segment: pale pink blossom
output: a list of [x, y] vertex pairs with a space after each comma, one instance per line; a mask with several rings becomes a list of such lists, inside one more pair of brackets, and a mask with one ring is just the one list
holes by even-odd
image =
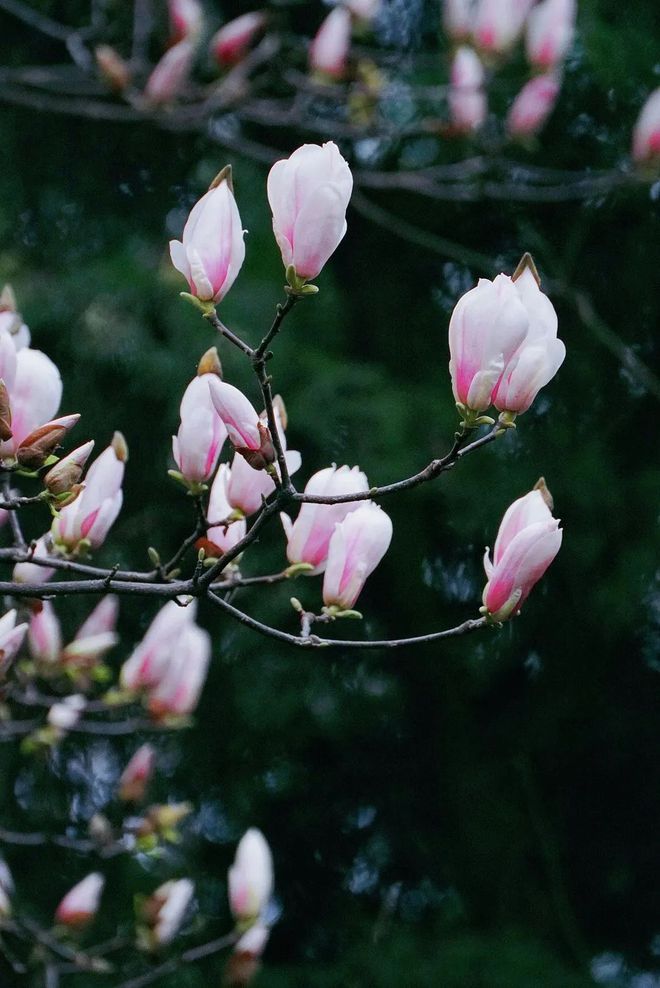
[[[246, 523], [244, 518], [237, 518], [227, 525], [213, 525], [207, 529], [204, 545], [208, 555], [213, 556], [222, 555], [233, 548], [246, 535]], [[210, 521], [217, 522], [230, 518], [234, 510], [228, 499], [228, 485], [230, 481], [230, 467], [226, 464], [221, 464], [218, 470], [210, 491], [207, 515]], [[245, 464], [245, 469], [255, 477], [261, 476], [251, 469], [240, 456], [235, 456], [235, 463]]]
[[443, 5], [442, 23], [445, 31], [450, 38], [455, 41], [464, 41], [471, 35], [473, 25], [475, 5], [474, 0], [444, 0]]
[[187, 81], [194, 61], [196, 50], [196, 44], [191, 38], [187, 37], [166, 51], [154, 68], [145, 85], [144, 96], [147, 103], [156, 106], [171, 103], [177, 98]]
[[487, 548], [484, 559], [484, 565], [488, 581], [483, 593], [484, 609], [494, 621], [502, 621], [517, 614], [533, 587], [543, 575], [558, 552], [562, 541], [562, 532], [559, 528], [559, 520], [554, 519], [540, 490], [535, 489], [512, 504], [507, 510], [501, 522], [494, 549], [492, 563]]
[[184, 226], [182, 241], [170, 240], [170, 254], [174, 267], [186, 277], [192, 294], [203, 301], [218, 303], [226, 296], [239, 272], [245, 256], [244, 232], [232, 189], [229, 169], [223, 169], [209, 189], [194, 206]]
[[483, 89], [484, 77], [483, 65], [475, 51], [468, 46], [464, 45], [457, 49], [452, 61], [448, 99], [452, 122], [455, 129], [462, 133], [469, 133], [480, 128], [485, 121], [487, 114], [487, 100]]
[[105, 883], [104, 877], [99, 873], [91, 873], [68, 892], [61, 901], [55, 913], [55, 919], [57, 923], [72, 927], [80, 927], [86, 925], [95, 915], [99, 907], [101, 894]]
[[121, 509], [123, 500], [122, 485], [127, 455], [126, 443], [120, 433], [115, 433], [112, 442], [97, 458], [87, 472], [83, 491], [74, 502], [63, 507], [53, 522], [51, 529], [55, 542], [70, 551], [75, 550], [81, 540], [87, 540], [92, 548], [97, 548], [102, 544]]
[[40, 603], [39, 609], [33, 613], [30, 619], [28, 634], [28, 644], [32, 658], [41, 663], [53, 664], [58, 661], [62, 648], [62, 634], [60, 622], [50, 601], [45, 600]]
[[150, 928], [150, 940], [153, 947], [160, 946], [170, 943], [174, 938], [180, 927], [193, 896], [194, 888], [193, 882], [189, 879], [169, 880], [161, 886], [148, 898], [143, 912], [148, 918], [148, 924]]
[[334, 606], [345, 610], [353, 607], [367, 579], [386, 553], [392, 538], [392, 523], [388, 515], [377, 505], [372, 502], [366, 502], [346, 516], [344, 520], [336, 526], [330, 540], [323, 586], [323, 600], [326, 607]]
[[63, 649], [61, 658], [64, 663], [70, 663], [79, 667], [87, 667], [92, 666], [108, 651], [117, 644], [119, 639], [115, 629], [118, 616], [119, 603], [116, 597], [108, 595], [94, 608], [78, 630], [73, 640]]
[[514, 137], [526, 137], [536, 134], [542, 127], [555, 106], [561, 87], [561, 81], [559, 76], [552, 71], [543, 75], [537, 76], [528, 81], [519, 92], [509, 110], [506, 120], [507, 132]]
[[203, 22], [203, 10], [199, 0], [168, 0], [168, 4], [173, 41], [178, 42], [187, 38], [194, 39], [200, 32]]
[[228, 888], [230, 909], [238, 922], [256, 922], [264, 912], [270, 900], [273, 889], [273, 867], [271, 851], [267, 842], [261, 831], [256, 828], [250, 828], [244, 835], [238, 844], [234, 861], [228, 872]]
[[153, 773], [156, 756], [156, 751], [152, 745], [145, 743], [136, 750], [121, 775], [118, 788], [118, 798], [125, 802], [138, 802], [142, 800]]
[[526, 26], [526, 53], [531, 64], [542, 69], [549, 69], [561, 62], [567, 53], [573, 41], [577, 8], [576, 0], [543, 0], [530, 11]]
[[[291, 564], [306, 563], [313, 567], [313, 574], [324, 571], [328, 552], [329, 542], [337, 524], [362, 505], [364, 500], [327, 505], [312, 503], [303, 503], [293, 524], [287, 515], [280, 515], [287, 538], [287, 558]], [[343, 466], [338, 468], [333, 466], [317, 472], [309, 480], [305, 488], [305, 494], [319, 496], [332, 496], [364, 492], [368, 490], [367, 476], [356, 467]]]
[[82, 640], [103, 634], [115, 632], [119, 611], [119, 601], [116, 596], [108, 594], [97, 604], [80, 627], [75, 636], [75, 640]]
[[237, 388], [213, 376], [209, 383], [212, 402], [226, 429], [230, 440], [236, 451], [244, 457], [253, 469], [262, 470], [275, 460], [275, 454], [270, 435], [267, 427], [245, 395]]
[[[17, 352], [14, 379], [10, 386], [5, 379], [10, 398], [12, 438], [0, 444], [0, 458], [4, 458], [14, 456], [17, 448], [24, 439], [37, 428], [50, 421], [58, 410], [62, 394], [62, 383], [58, 368], [42, 351], [25, 348]], [[10, 348], [6, 347], [5, 360], [9, 359]]]
[[[37, 584], [48, 581], [56, 570], [52, 567], [33, 562], [24, 562], [15, 564], [13, 572], [13, 581], [24, 584]], [[53, 552], [52, 535], [48, 532], [36, 540], [31, 555], [31, 559], [47, 559]]]
[[632, 150], [632, 158], [639, 163], [656, 159], [660, 159], [660, 87], [649, 96], [644, 104], [633, 129]]
[[479, 279], [477, 286], [462, 296], [456, 304], [449, 323], [450, 372], [455, 400], [475, 412], [486, 410], [492, 403], [492, 393], [507, 363], [516, 352], [526, 335], [529, 325], [529, 317], [518, 292], [510, 277], [500, 273], [494, 280]]
[[67, 696], [60, 702], [53, 704], [50, 708], [48, 713], [47, 720], [50, 726], [55, 729], [59, 736], [72, 728], [78, 723], [79, 719], [87, 704], [86, 698], [81, 694], [72, 694]]
[[252, 11], [233, 19], [218, 30], [211, 39], [209, 46], [212, 55], [222, 67], [233, 65], [239, 62], [244, 58], [256, 37], [263, 29], [266, 23], [266, 14], [262, 11]]
[[309, 63], [311, 69], [333, 79], [340, 79], [345, 75], [351, 38], [351, 18], [349, 10], [345, 6], [338, 5], [332, 9], [323, 21], [312, 41], [309, 51]]
[[134, 690], [155, 686], [161, 679], [167, 667], [172, 653], [185, 629], [193, 624], [196, 616], [196, 602], [192, 601], [186, 606], [181, 606], [180, 602], [173, 600], [166, 604], [159, 610], [141, 641], [123, 665], [120, 674], [120, 681], [123, 689]]
[[558, 319], [553, 305], [542, 291], [529, 265], [525, 265], [514, 283], [516, 289], [528, 315], [529, 323], [525, 337], [516, 351], [509, 357], [502, 374], [492, 394], [492, 402], [498, 410], [520, 414], [528, 410], [540, 389], [554, 377], [565, 358], [566, 350], [564, 343], [557, 338]]
[[209, 389], [209, 382], [214, 375], [203, 374], [194, 378], [185, 391], [180, 408], [181, 423], [177, 435], [172, 440], [174, 458], [179, 470], [185, 479], [191, 484], [203, 483], [209, 480], [215, 470], [222, 447], [227, 435], [227, 430], [215, 410]]
[[211, 652], [211, 639], [207, 632], [195, 625], [189, 624], [182, 631], [176, 640], [176, 647], [171, 653], [163, 675], [149, 693], [148, 702], [149, 711], [156, 717], [171, 715], [182, 716], [192, 713], [196, 707], [206, 678]]
[[267, 185], [268, 198], [273, 216], [273, 228], [285, 268], [293, 266], [298, 277], [304, 279], [316, 277], [344, 237], [347, 228], [345, 214], [352, 190], [353, 180], [349, 166], [332, 141], [321, 146], [306, 144], [299, 148], [287, 159], [276, 162], [269, 173]]
[[521, 33], [526, 19], [534, 0], [479, 0], [475, 14], [473, 24], [473, 36], [477, 46], [485, 52], [501, 54], [509, 50], [517, 40]]
[[28, 623], [16, 624], [17, 613], [15, 609], [10, 609], [0, 619], [0, 675], [4, 674], [21, 646], [28, 630]]
[[[262, 499], [269, 496], [275, 490], [275, 481], [267, 471], [254, 471], [242, 455], [236, 455], [233, 459], [227, 485], [227, 496], [232, 509], [238, 509], [247, 517], [259, 510], [262, 505]], [[278, 434], [290, 477], [301, 467], [301, 454], [294, 450], [287, 450], [286, 436], [281, 417], [276, 406], [274, 412]], [[264, 412], [260, 417], [264, 426], [266, 426], [266, 416]], [[274, 468], [279, 472], [277, 463]]]

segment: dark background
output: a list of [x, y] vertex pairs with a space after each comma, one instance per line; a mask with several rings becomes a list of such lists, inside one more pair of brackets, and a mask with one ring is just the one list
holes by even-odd
[[[658, 966], [658, 758], [658, 380], [641, 379], [635, 358], [652, 368], [658, 352], [658, 189], [651, 179], [578, 201], [544, 204], [483, 200], [461, 204], [396, 193], [372, 197], [394, 219], [386, 230], [349, 209], [349, 234], [319, 279], [320, 297], [304, 301], [287, 320], [270, 369], [289, 409], [289, 445], [304, 453], [299, 482], [330, 462], [359, 464], [375, 484], [411, 474], [448, 448], [457, 421], [448, 378], [447, 324], [454, 301], [482, 275], [512, 270], [523, 250], [531, 250], [557, 309], [567, 362], [514, 432], [435, 482], [383, 503], [395, 522], [393, 546], [359, 599], [365, 622], [348, 630], [373, 637], [400, 637], [449, 626], [476, 614], [484, 581], [481, 557], [508, 505], [544, 474], [566, 533], [561, 553], [515, 622], [465, 639], [390, 653], [292, 652], [201, 609], [200, 622], [213, 633], [214, 659], [194, 728], [159, 740], [163, 761], [153, 797], [191, 799], [197, 808], [181, 844], [163, 859], [121, 859], [102, 866], [108, 880], [98, 937], [130, 921], [131, 895], [173, 875], [194, 876], [204, 929], [191, 925], [188, 944], [228, 928], [224, 878], [237, 840], [249, 825], [261, 827], [274, 851], [279, 916], [258, 982], [264, 988], [303, 986], [493, 988], [581, 988], [600, 972], [601, 983], [629, 985]], [[144, 567], [147, 544], [170, 553], [191, 528], [191, 505], [166, 475], [180, 398], [202, 352], [217, 341], [199, 315], [177, 298], [185, 285], [168, 263], [167, 240], [179, 235], [188, 209], [220, 167], [230, 160], [247, 243], [247, 262], [220, 311], [225, 322], [252, 343], [261, 339], [284, 281], [265, 196], [266, 168], [197, 136], [171, 134], [147, 123], [121, 126], [3, 106], [0, 133], [0, 279], [12, 281], [35, 344], [56, 360], [65, 382], [62, 412], [83, 411], [76, 441], [93, 436], [101, 449], [119, 428], [130, 444], [125, 507], [99, 559]], [[646, 95], [658, 84], [658, 4], [585, 1], [559, 107], [534, 148], [510, 150], [510, 156], [554, 168], [624, 168], [632, 125]], [[2, 823], [16, 830], [78, 828], [108, 800], [119, 769], [142, 739], [67, 741], [49, 760], [30, 760], [9, 744], [0, 751]], [[96, 865], [70, 854], [6, 848], [22, 908], [46, 923], [63, 892]], [[293, 632], [292, 591], [309, 607], [319, 606], [318, 580], [242, 593], [238, 605]], [[23, 27], [0, 12], [9, 61], [54, 59], [47, 43], [30, 41]], [[273, 571], [283, 566], [283, 536], [275, 524], [245, 560], [245, 573]], [[125, 602], [117, 667], [154, 615], [152, 605]], [[221, 961], [215, 959], [162, 982], [193, 988], [218, 983]], [[396, 218], [449, 240], [448, 249], [430, 250], [397, 235]], [[221, 343], [226, 378], [257, 397], [247, 366]], [[59, 609], [70, 632], [88, 608], [76, 601]], [[265, 135], [288, 153], [306, 134]], [[438, 17], [431, 7], [419, 14], [421, 45]], [[441, 150], [447, 161], [475, 152], [468, 141]], [[48, 523], [35, 509], [26, 526], [36, 537]], [[595, 319], [580, 318], [575, 293], [594, 306]], [[83, 988], [104, 980], [83, 975], [63, 983]], [[484, 257], [484, 265], [461, 262], [466, 247]], [[603, 981], [604, 954], [610, 954], [612, 979]], [[71, 20], [81, 5], [56, 11]]]

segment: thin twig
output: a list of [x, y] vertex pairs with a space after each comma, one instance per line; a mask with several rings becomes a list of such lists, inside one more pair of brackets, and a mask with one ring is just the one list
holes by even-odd
[[179, 957], [170, 959], [141, 975], [134, 977], [115, 986], [115, 988], [143, 988], [168, 974], [176, 972], [181, 965], [193, 963], [234, 945], [238, 938], [238, 934], [232, 933], [202, 945], [183, 952]]

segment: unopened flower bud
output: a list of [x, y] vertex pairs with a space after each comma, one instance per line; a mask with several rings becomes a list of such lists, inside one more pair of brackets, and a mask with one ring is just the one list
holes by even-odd
[[209, 50], [222, 68], [236, 64], [244, 58], [253, 42], [265, 26], [266, 16], [264, 12], [258, 11], [252, 11], [238, 17], [224, 25], [213, 36], [209, 44]]
[[33, 431], [23, 439], [16, 451], [16, 458], [19, 464], [26, 469], [35, 470], [41, 468], [66, 434], [79, 420], [80, 414], [73, 414], [49, 421]]
[[69, 491], [80, 481], [84, 467], [94, 446], [95, 441], [91, 440], [76, 449], [63, 458], [49, 470], [43, 479], [44, 484], [50, 494], [59, 495]]
[[99, 873], [92, 873], [72, 888], [64, 897], [57, 908], [55, 915], [56, 922], [72, 928], [80, 928], [88, 924], [93, 918], [98, 910], [101, 895], [105, 881], [104, 877]]
[[111, 446], [114, 451], [117, 460], [122, 463], [128, 462], [129, 454], [128, 447], [125, 438], [119, 430], [115, 431], [111, 442]]
[[367, 579], [381, 560], [388, 548], [392, 537], [392, 523], [388, 515], [377, 505], [372, 502], [367, 502], [346, 516], [335, 528], [329, 544], [323, 587], [323, 599], [326, 606], [347, 610], [352, 609]]
[[332, 79], [339, 80], [345, 75], [351, 38], [351, 18], [350, 11], [342, 5], [336, 5], [326, 17], [319, 28], [310, 46], [309, 53], [310, 68], [315, 71]]
[[236, 451], [242, 455], [253, 469], [262, 470], [275, 461], [275, 453], [269, 431], [245, 395], [232, 385], [213, 377], [208, 381], [214, 407], [226, 427], [229, 438]]
[[205, 374], [214, 374], [222, 380], [223, 374], [222, 365], [218, 353], [217, 347], [213, 346], [204, 353], [198, 364], [197, 371], [197, 376], [202, 376]]
[[147, 787], [152, 776], [156, 757], [156, 752], [153, 746], [149, 744], [143, 744], [134, 754], [126, 766], [119, 781], [118, 795], [119, 799], [125, 802], [140, 802], [144, 797]]
[[128, 86], [131, 80], [131, 72], [128, 64], [115, 49], [108, 45], [104, 44], [97, 46], [94, 51], [97, 67], [104, 82], [115, 92], [123, 92]]
[[173, 102], [185, 86], [195, 58], [196, 46], [193, 40], [186, 37], [166, 52], [155, 66], [145, 85], [144, 96], [147, 103], [153, 106], [159, 106]]
[[257, 921], [267, 906], [273, 891], [273, 872], [272, 857], [269, 846], [260, 830], [251, 827], [242, 838], [238, 845], [234, 862], [228, 872], [229, 899], [231, 910], [237, 921], [242, 924], [251, 925]]

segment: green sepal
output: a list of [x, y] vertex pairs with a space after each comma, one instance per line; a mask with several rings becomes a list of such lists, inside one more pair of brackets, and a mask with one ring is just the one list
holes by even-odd
[[210, 300], [205, 301], [187, 292], [180, 292], [179, 294], [181, 298], [185, 300], [201, 311], [204, 316], [208, 316], [215, 311], [215, 303]]
[[314, 569], [311, 563], [299, 562], [291, 565], [284, 570], [284, 576], [288, 579], [296, 578], [297, 576], [308, 573]]

